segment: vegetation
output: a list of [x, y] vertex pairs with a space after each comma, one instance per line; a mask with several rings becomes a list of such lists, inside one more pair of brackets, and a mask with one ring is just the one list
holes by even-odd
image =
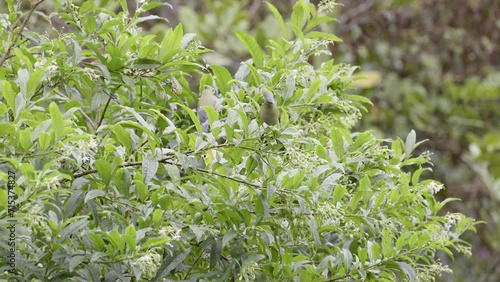
[[[300, 0], [293, 7], [290, 17], [284, 16], [270, 3], [266, 4], [277, 27], [277, 36], [267, 40], [240, 30], [234, 32], [238, 48], [251, 54], [233, 70], [217, 64], [206, 64], [204, 54], [228, 55], [207, 49], [198, 34], [186, 32], [187, 26], [180, 24], [162, 33], [145, 34], [138, 25], [165, 20], [149, 12], [165, 4], [153, 1], [138, 1], [134, 8], [125, 0], [113, 8], [87, 0], [80, 5], [53, 3], [56, 13], [34, 12], [43, 1], [36, 2], [23, 14], [14, 1], [7, 1], [8, 13], [1, 15], [0, 77], [1, 83], [0, 114], [1, 179], [8, 184], [12, 173], [16, 174], [14, 190], [0, 189], [0, 222], [7, 227], [11, 211], [7, 197], [15, 193], [16, 241], [15, 274], [3, 256], [0, 262], [1, 276], [21, 280], [59, 281], [76, 280], [92, 281], [179, 280], [206, 281], [395, 281], [431, 281], [449, 268], [441, 263], [436, 252], [471, 254], [470, 244], [461, 238], [464, 232], [475, 229], [475, 220], [460, 213], [443, 213], [443, 207], [453, 199], [436, 200], [435, 194], [444, 188], [438, 181], [420, 178], [431, 167], [429, 153], [417, 151], [421, 144], [412, 130], [404, 139], [379, 139], [370, 131], [357, 131], [353, 129], [370, 103], [368, 99], [353, 92], [355, 67], [333, 61], [328, 47], [342, 45], [338, 37], [319, 26], [336, 22], [326, 14], [338, 10], [334, 1], [323, 1], [318, 7]], [[221, 112], [206, 106], [211, 131], [205, 134], [193, 108], [204, 85], [215, 87], [224, 103]], [[263, 85], [272, 90], [281, 112], [280, 127], [262, 125], [259, 115]], [[51, 25], [60, 20], [69, 24], [64, 30], [51, 30], [51, 35], [25, 30], [28, 19], [35, 14]], [[2, 239], [2, 253], [8, 253], [11, 247]], [[9, 238], [8, 229], [1, 228], [1, 238]]]

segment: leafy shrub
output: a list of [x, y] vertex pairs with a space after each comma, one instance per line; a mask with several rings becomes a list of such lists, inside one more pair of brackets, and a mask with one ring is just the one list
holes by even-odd
[[[335, 5], [327, 1], [317, 7], [302, 1], [294, 4], [290, 22], [285, 23], [274, 6], [267, 4], [285, 34], [292, 26], [293, 40], [269, 40], [268, 53], [261, 51], [254, 37], [237, 30], [235, 34], [252, 56], [233, 75], [221, 65], [203, 66], [200, 55], [208, 51], [193, 34], [185, 34], [181, 25], [167, 31], [163, 38], [143, 34], [136, 24], [157, 18], [140, 14], [163, 4], [152, 1], [139, 1], [135, 13], [128, 15], [127, 1], [120, 1], [122, 12], [115, 13], [86, 0], [81, 6], [68, 5], [45, 17], [64, 19], [73, 29], [53, 38], [24, 30], [24, 39], [14, 36], [23, 30], [11, 28], [20, 15], [11, 1], [0, 32], [6, 43], [0, 65], [1, 92], [0, 109], [1, 119], [2, 179], [7, 182], [10, 170], [17, 175], [14, 189], [17, 204], [16, 275], [2, 257], [1, 272], [15, 279], [107, 281], [158, 280], [298, 281], [429, 280], [447, 270], [435, 255], [440, 250], [453, 257], [452, 250], [470, 255], [469, 244], [460, 238], [463, 232], [474, 229], [474, 220], [458, 213], [439, 215], [441, 209], [451, 198], [439, 203], [433, 195], [444, 186], [433, 180], [420, 181], [420, 175], [430, 168], [427, 154], [415, 156], [411, 152], [420, 145], [413, 130], [405, 140], [388, 141], [375, 138], [370, 132], [351, 132], [369, 100], [349, 93], [355, 68], [329, 59], [318, 66], [310, 64], [311, 56], [328, 53], [325, 47], [339, 39], [332, 34], [316, 31], [317, 24], [335, 20], [322, 15]], [[188, 106], [198, 99], [191, 87], [199, 85], [200, 90], [206, 85], [216, 86], [225, 104], [221, 112], [206, 108], [212, 131], [203, 135], [196, 113]], [[281, 111], [281, 128], [259, 125], [258, 116], [262, 84], [273, 89]], [[2, 189], [1, 225], [8, 224], [7, 191]], [[9, 246], [2, 241], [2, 253], [9, 251]], [[10, 235], [2, 228], [2, 239]]]

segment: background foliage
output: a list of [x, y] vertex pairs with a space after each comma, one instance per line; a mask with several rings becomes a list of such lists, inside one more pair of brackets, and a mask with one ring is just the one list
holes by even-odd
[[[74, 6], [52, 1], [41, 2], [21, 38], [14, 38], [29, 7], [8, 1], [10, 14], [5, 14], [1, 32], [6, 60], [1, 64], [2, 93], [2, 172], [10, 168], [18, 170], [19, 217], [25, 219], [19, 232], [22, 259], [17, 263], [23, 274], [43, 280], [76, 277], [91, 281], [104, 274], [107, 279], [227, 279], [242, 280], [267, 279], [336, 280], [385, 279], [426, 280], [446, 270], [439, 262], [449, 258], [435, 254], [437, 250], [469, 254], [468, 244], [458, 237], [473, 226], [473, 220], [458, 213], [438, 213], [444, 204], [433, 198], [443, 188], [439, 182], [420, 178], [440, 178], [452, 189], [443, 199], [463, 187], [454, 187], [453, 175], [458, 183], [481, 176], [483, 191], [495, 192], [498, 134], [492, 131], [496, 114], [492, 102], [498, 100], [498, 80], [487, 62], [494, 62], [494, 33], [448, 53], [411, 44], [396, 47], [394, 42], [408, 42], [430, 23], [415, 26], [414, 33], [397, 31], [426, 11], [426, 2], [382, 1], [376, 5], [353, 1], [344, 7], [322, 6], [342, 22], [338, 25], [308, 5], [275, 1], [276, 6], [264, 5], [257, 1], [172, 1], [173, 9], [151, 2], [137, 6], [131, 1], [88, 1]], [[217, 86], [226, 106], [221, 113], [208, 110], [213, 132], [200, 136], [200, 126], [190, 106], [196, 102], [198, 90], [207, 84]], [[256, 117], [261, 99], [258, 87], [263, 84], [273, 87], [282, 110], [282, 129], [261, 128]], [[376, 103], [357, 130], [353, 130], [368, 100], [353, 93], [352, 67], [337, 62], [349, 62], [362, 65], [369, 82], [354, 81]], [[419, 145], [413, 127], [435, 142], [441, 136], [456, 146]], [[472, 70], [466, 55], [475, 45], [490, 47]], [[483, 232], [481, 242], [491, 255], [495, 250], [496, 232]], [[430, 175], [428, 148], [437, 154], [435, 171]], [[376, 137], [362, 128], [375, 128], [379, 137], [405, 136], [393, 142]], [[441, 66], [453, 58], [449, 68], [466, 69], [461, 76]], [[453, 16], [429, 24], [448, 27]], [[499, 198], [480, 197], [494, 207]], [[473, 168], [474, 174], [460, 173], [468, 170], [457, 158]], [[172, 29], [166, 31], [165, 21], [156, 15], [166, 16]], [[480, 13], [495, 11], [468, 5]], [[461, 35], [459, 29], [450, 31], [451, 37]], [[348, 41], [339, 43], [333, 31]], [[396, 41], [392, 34], [410, 36]], [[339, 59], [329, 60], [328, 50]], [[451, 207], [467, 212], [460, 204]], [[151, 36], [142, 32], [140, 27], [151, 31]]]

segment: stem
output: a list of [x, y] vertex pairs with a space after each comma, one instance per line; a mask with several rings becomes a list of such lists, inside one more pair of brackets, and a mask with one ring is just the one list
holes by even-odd
[[35, 3], [29, 11], [26, 17], [22, 23], [19, 30], [14, 39], [9, 46], [6, 51], [2, 56], [0, 59], [0, 68], [6, 60], [10, 57], [10, 53], [16, 44], [16, 43], [19, 39], [24, 29], [27, 25], [32, 15], [35, 10], [41, 3], [45, 1], [46, 0], [39, 0], [39, 1]]

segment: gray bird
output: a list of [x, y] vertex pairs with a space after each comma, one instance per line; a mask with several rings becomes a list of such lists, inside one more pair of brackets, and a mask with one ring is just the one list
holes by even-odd
[[217, 105], [219, 101], [217, 97], [214, 95], [215, 91], [213, 87], [206, 85], [205, 85], [204, 89], [200, 97], [198, 102], [197, 111], [198, 117], [202, 126], [202, 130], [205, 134], [209, 132], [209, 125], [208, 116], [206, 112], [202, 107], [206, 106], [210, 106], [214, 108], [216, 108]]
[[264, 87], [262, 89], [263, 96], [265, 101], [264, 102], [261, 106], [260, 113], [261, 122], [270, 125], [279, 126], [279, 117], [280, 115], [278, 106], [276, 104], [275, 100], [271, 91]]

